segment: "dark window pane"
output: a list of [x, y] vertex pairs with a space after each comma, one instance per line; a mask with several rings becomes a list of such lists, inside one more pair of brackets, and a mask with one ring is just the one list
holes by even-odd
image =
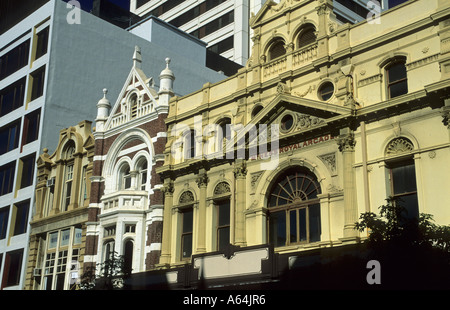
[[182, 214], [183, 216], [183, 229], [182, 231], [183, 233], [192, 232], [193, 226], [193, 213], [192, 208], [191, 210], [183, 212]]
[[398, 82], [389, 86], [389, 92], [390, 98], [394, 98], [401, 95], [406, 94], [408, 91], [407, 85], [407, 81], [405, 80]]
[[32, 80], [32, 88], [31, 101], [36, 99], [37, 98], [42, 96], [44, 91], [45, 71], [45, 66], [42, 67], [31, 74]]
[[18, 147], [19, 138], [20, 130], [20, 121], [16, 121], [14, 122], [9, 124], [0, 129], [0, 155], [10, 151]]
[[33, 112], [25, 116], [24, 127], [24, 134], [23, 139], [24, 143], [22, 144], [26, 144], [29, 143], [38, 139], [39, 132], [40, 118], [40, 109], [38, 110]]
[[14, 229], [14, 235], [24, 234], [27, 230], [28, 220], [29, 206], [29, 202], [25, 202], [23, 203], [18, 204], [15, 206], [16, 210], [16, 215]]
[[23, 254], [23, 250], [20, 250], [12, 252], [6, 254], [5, 263], [4, 273], [6, 273], [6, 286], [9, 286], [18, 285], [20, 281], [20, 277], [22, 264]]
[[290, 228], [290, 242], [292, 243], [297, 242], [297, 224], [298, 226], [297, 219], [297, 212], [296, 210], [292, 210], [289, 212]]
[[310, 206], [308, 210], [309, 212], [309, 229], [310, 237], [309, 241], [312, 242], [320, 241], [321, 226], [320, 223], [320, 205], [316, 204], [317, 205]]
[[281, 41], [276, 43], [271, 47], [269, 54], [269, 60], [270, 60], [283, 56], [286, 52], [284, 45], [284, 42]]
[[133, 252], [133, 242], [130, 240], [129, 240], [125, 243], [124, 267], [125, 271], [130, 272], [131, 272], [132, 268]]
[[298, 47], [300, 48], [306, 46], [315, 42], [316, 40], [315, 30], [310, 28], [311, 29], [305, 29], [300, 35], [298, 42]]
[[327, 82], [322, 85], [319, 90], [319, 95], [321, 99], [326, 101], [326, 100], [330, 99], [333, 94], [334, 90], [334, 87], [332, 83], [331, 82]]
[[187, 234], [182, 236], [182, 258], [189, 258], [192, 254], [192, 232], [191, 234]]
[[224, 249], [230, 242], [230, 227], [228, 226], [229, 227], [225, 227], [218, 229], [218, 250], [220, 251]]
[[415, 166], [414, 164], [408, 164], [408, 165], [392, 168], [393, 187], [394, 191], [394, 195], [411, 192], [415, 192], [417, 189], [416, 185]]
[[220, 203], [218, 207], [219, 207], [219, 217], [218, 224], [219, 226], [223, 226], [230, 225], [230, 203], [228, 199], [227, 201]]
[[35, 58], [37, 59], [47, 53], [48, 44], [49, 28], [50, 27], [46, 27], [44, 30], [40, 31], [37, 35], [37, 39], [36, 56]]
[[306, 212], [306, 208], [301, 208], [303, 209], [299, 209], [299, 223], [300, 227], [299, 228], [300, 232], [300, 236], [299, 241], [307, 241], [307, 231]]
[[393, 98], [407, 93], [408, 92], [407, 83], [407, 77], [406, 68], [404, 62], [398, 62], [391, 65], [387, 68], [387, 72], [388, 90], [389, 98]]
[[15, 163], [16, 162], [12, 162], [10, 163], [5, 165], [1, 167], [0, 168], [0, 195], [4, 195], [9, 193], [12, 192], [13, 187], [14, 183]]
[[9, 214], [9, 207], [5, 207], [5, 208], [0, 209], [0, 240], [5, 238], [6, 236], [8, 224]]
[[22, 171], [21, 184], [21, 188], [23, 188], [32, 185], [33, 181], [34, 171], [35, 165], [35, 156], [34, 154], [32, 155], [22, 159]]
[[0, 80], [5, 78], [10, 75], [22, 68], [28, 64], [29, 52], [30, 40], [27, 40], [11, 50], [0, 58]]
[[275, 212], [270, 214], [269, 223], [269, 227], [270, 237], [269, 235], [270, 242], [276, 246], [282, 246], [286, 245], [286, 213], [285, 211], [281, 211], [279, 212]]
[[0, 116], [3, 116], [22, 106], [24, 101], [24, 94], [25, 88], [26, 78], [22, 78], [22, 79], [18, 81], [3, 89], [0, 93]]

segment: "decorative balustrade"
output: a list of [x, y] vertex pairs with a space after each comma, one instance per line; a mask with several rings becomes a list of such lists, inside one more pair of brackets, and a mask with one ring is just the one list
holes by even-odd
[[267, 80], [273, 78], [287, 70], [295, 69], [317, 58], [318, 52], [318, 46], [316, 42], [303, 48], [292, 52], [281, 57], [275, 59], [263, 65], [263, 69], [262, 72], [263, 76], [263, 80]]
[[103, 212], [108, 212], [120, 210], [138, 210], [143, 211], [147, 209], [148, 203], [148, 192], [144, 191], [122, 190], [114, 193], [103, 197], [102, 199], [103, 207]]
[[277, 75], [286, 70], [287, 61], [287, 57], [285, 56], [284, 56], [271, 61], [263, 66], [263, 74], [264, 78], [272, 77], [273, 76]]
[[306, 62], [308, 62], [316, 58], [317, 58], [318, 47], [319, 46], [315, 43], [293, 52], [292, 55], [292, 63], [294, 67], [297, 66], [301, 65]]

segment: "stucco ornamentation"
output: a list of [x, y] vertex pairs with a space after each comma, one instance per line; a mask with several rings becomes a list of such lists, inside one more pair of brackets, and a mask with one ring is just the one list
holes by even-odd
[[414, 149], [414, 145], [412, 143], [409, 139], [403, 137], [399, 137], [391, 141], [386, 148], [386, 156], [393, 156], [412, 151]]

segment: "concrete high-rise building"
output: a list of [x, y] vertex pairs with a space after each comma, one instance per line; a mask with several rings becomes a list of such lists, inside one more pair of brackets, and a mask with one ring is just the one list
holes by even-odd
[[[208, 43], [208, 50], [221, 55], [241, 65], [245, 65], [249, 57], [252, 44], [251, 38], [253, 34], [249, 23], [251, 15], [256, 15], [265, 3], [274, 4], [280, 3], [280, 1], [266, 0], [205, 0], [201, 1], [193, 0], [130, 0], [130, 12], [141, 17], [152, 15], [160, 18], [188, 33]], [[348, 23], [352, 24], [360, 22], [407, 0], [333, 0], [333, 11], [339, 23]]]
[[256, 14], [265, 1], [263, 0], [240, 0], [236, 1], [224, 0], [209, 0], [203, 1], [189, 0], [185, 1], [177, 0], [172, 1], [150, 0], [131, 0], [130, 7], [131, 12], [142, 17], [150, 15], [156, 16], [162, 19], [186, 32], [206, 42], [209, 50], [225, 57], [241, 65], [245, 65], [248, 58], [250, 46], [251, 46], [249, 20], [252, 13]]
[[[206, 67], [206, 49], [204, 43], [155, 18], [147, 19], [134, 29], [149, 27], [145, 39], [59, 0], [52, 0], [33, 10], [26, 16], [19, 14], [16, 21], [10, 20], [12, 27], [5, 26], [0, 37], [0, 231], [0, 287], [6, 289], [21, 289], [24, 285], [28, 249], [29, 223], [34, 217], [36, 175], [36, 160], [45, 147], [49, 154], [53, 154], [58, 144], [60, 130], [79, 123], [84, 120], [93, 120], [97, 113], [96, 103], [104, 87], [108, 87], [110, 97], [118, 96], [125, 76], [129, 73], [130, 59], [136, 45], [141, 47], [142, 57], [148, 61], [143, 65], [146, 72], [158, 75], [165, 66], [164, 59], [168, 57], [172, 59], [171, 67], [178, 72], [177, 80], [180, 84], [175, 95], [183, 95], [202, 87], [203, 83], [220, 81], [225, 76]], [[147, 82], [158, 87], [159, 80], [150, 78]], [[9, 14], [14, 17], [17, 12], [10, 10]], [[34, 271], [30, 269], [26, 271], [30, 274]], [[175, 46], [184, 48], [176, 50]]]

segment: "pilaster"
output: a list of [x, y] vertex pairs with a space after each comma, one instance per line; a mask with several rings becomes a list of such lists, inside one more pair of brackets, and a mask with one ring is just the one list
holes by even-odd
[[235, 237], [234, 244], [240, 246], [246, 246], [245, 225], [246, 196], [246, 179], [247, 171], [246, 164], [244, 160], [237, 160], [235, 164], [234, 172], [236, 185], [235, 216]]
[[341, 133], [337, 141], [343, 160], [343, 174], [344, 206], [344, 239], [352, 239], [358, 237], [358, 231], [354, 227], [358, 219], [356, 199], [356, 180], [353, 168], [355, 151], [355, 145], [356, 143], [353, 131], [348, 128], [341, 130]]

